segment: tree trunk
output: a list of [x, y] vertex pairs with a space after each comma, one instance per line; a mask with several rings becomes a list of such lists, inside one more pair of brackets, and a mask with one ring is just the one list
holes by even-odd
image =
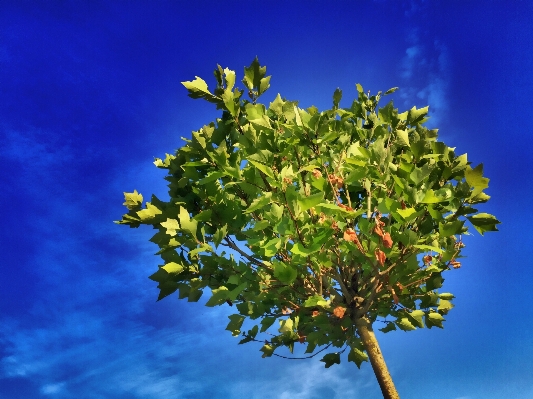
[[372, 367], [381, 389], [384, 399], [400, 399], [389, 372], [371, 325], [367, 318], [363, 318], [358, 321], [357, 329], [360, 337], [363, 343], [370, 360]]

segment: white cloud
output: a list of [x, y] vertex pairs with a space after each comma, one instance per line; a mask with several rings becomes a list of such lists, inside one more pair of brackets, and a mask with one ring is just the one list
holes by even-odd
[[407, 17], [411, 17], [418, 13], [426, 7], [426, 1], [424, 0], [409, 0], [411, 1], [406, 1], [402, 4], [405, 10], [403, 14]]
[[359, 371], [353, 363], [344, 362], [340, 365], [325, 370], [323, 363], [314, 359], [310, 361], [294, 361], [289, 365], [282, 366], [282, 373], [274, 380], [263, 380], [239, 381], [232, 386], [232, 397], [238, 398], [243, 397], [254, 399], [320, 399], [326, 397], [334, 399], [348, 398], [369, 398], [368, 392], [376, 392], [377, 384], [370, 367], [363, 367]]
[[66, 383], [62, 382], [60, 383], [53, 383], [42, 386], [41, 391], [44, 395], [54, 395], [62, 392]]
[[402, 61], [402, 68], [401, 77], [405, 79], [410, 79], [414, 72], [416, 66], [418, 62], [423, 62], [423, 58], [421, 61], [419, 58], [421, 51], [421, 46], [413, 46], [409, 47], [405, 50], [406, 55]]
[[400, 95], [406, 108], [410, 108], [415, 104], [419, 107], [429, 105], [431, 118], [428, 124], [432, 126], [437, 126], [444, 116], [448, 108], [449, 57], [447, 48], [442, 42], [435, 40], [432, 42], [423, 42], [419, 31], [414, 27], [408, 35], [407, 40], [410, 44], [406, 49], [399, 73], [404, 82]]

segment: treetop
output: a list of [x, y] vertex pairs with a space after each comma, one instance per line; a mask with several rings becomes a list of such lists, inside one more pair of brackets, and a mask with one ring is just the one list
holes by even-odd
[[235, 310], [226, 329], [244, 342], [260, 342], [264, 358], [272, 355], [281, 346], [293, 351], [295, 344], [304, 344], [310, 357], [329, 347], [330, 351], [322, 359], [327, 367], [340, 362], [340, 353], [349, 349], [348, 359], [359, 366], [367, 357], [356, 328], [361, 320], [384, 322], [383, 332], [443, 326], [444, 317], [452, 307], [453, 294], [442, 292], [443, 272], [461, 267], [463, 240], [471, 226], [481, 234], [497, 230], [498, 221], [493, 215], [478, 212], [475, 207], [489, 200], [482, 164], [473, 167], [466, 154], [457, 155], [454, 150], [438, 140], [438, 130], [425, 128], [429, 107], [398, 112], [391, 101], [380, 107], [380, 100], [398, 88], [370, 95], [357, 83], [356, 97], [347, 108], [341, 107], [343, 91], [334, 90], [331, 109], [320, 111], [314, 106], [304, 109], [279, 94], [266, 106], [258, 101], [270, 87], [270, 78], [257, 58], [244, 70], [243, 89], [236, 87], [236, 72], [218, 65], [214, 72], [216, 87], [211, 91], [201, 77], [184, 83], [190, 98], [207, 100], [222, 111], [220, 117], [195, 131], [183, 147], [153, 163], [166, 171], [170, 197], [165, 202], [152, 195], [150, 202], [143, 203], [143, 196], [136, 191], [124, 194], [127, 212], [118, 223], [136, 227], [149, 224], [157, 231], [151, 239], [164, 263], [149, 277], [159, 284], [159, 300], [177, 291], [180, 298], [197, 302], [208, 287], [211, 294], [206, 306], [232, 306]]

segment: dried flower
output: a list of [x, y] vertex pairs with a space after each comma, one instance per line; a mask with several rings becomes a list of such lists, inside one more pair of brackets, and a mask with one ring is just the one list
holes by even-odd
[[353, 208], [350, 207], [341, 203], [338, 203], [338, 206], [347, 211], [353, 211]]
[[346, 311], [347, 310], [343, 307], [339, 306], [335, 308], [333, 312], [334, 315], [339, 318], [343, 318]]
[[338, 187], [336, 188], [341, 188], [343, 186], [344, 182], [343, 178], [341, 176], [337, 176], [333, 174], [329, 174], [328, 178], [332, 185], [336, 185]]
[[316, 178], [322, 177], [322, 174], [320, 170], [318, 169], [314, 169], [312, 172], [313, 177]]
[[347, 228], [344, 233], [344, 237], [343, 237], [346, 241], [350, 241], [354, 242], [357, 240], [357, 236], [355, 231], [351, 228]]
[[382, 238], [383, 240], [383, 246], [386, 248], [392, 248], [393, 244], [393, 242], [389, 233], [388, 232], [384, 234]]
[[386, 256], [384, 252], [377, 248], [376, 247], [375, 254], [376, 259], [381, 266], [383, 266], [385, 262], [386, 258]]
[[454, 269], [457, 269], [461, 267], [461, 263], [455, 260], [456, 259], [451, 259], [453, 260], [450, 260], [450, 263]]

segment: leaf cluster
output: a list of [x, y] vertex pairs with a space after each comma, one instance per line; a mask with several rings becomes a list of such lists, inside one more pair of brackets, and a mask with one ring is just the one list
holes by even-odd
[[[339, 354], [349, 348], [348, 359], [359, 365], [368, 358], [357, 334], [357, 321], [363, 317], [373, 322], [378, 319], [386, 323], [382, 331], [441, 327], [445, 316], [452, 307], [453, 294], [439, 292], [444, 280], [441, 273], [459, 267], [463, 240], [471, 225], [480, 233], [497, 230], [498, 219], [473, 207], [488, 200], [482, 164], [472, 168], [466, 154], [456, 155], [455, 150], [437, 140], [437, 129], [427, 129], [428, 107], [399, 112], [390, 102], [380, 108], [379, 100], [397, 89], [371, 95], [356, 84], [357, 96], [348, 108], [341, 108], [342, 90], [334, 91], [332, 109], [298, 108], [298, 103], [277, 95], [268, 106], [257, 101], [270, 86], [270, 77], [256, 59], [245, 69], [243, 83], [249, 95], [235, 86], [236, 72], [219, 67], [214, 71], [216, 86], [212, 93], [202, 78], [183, 83], [191, 97], [205, 99], [223, 112], [219, 119], [200, 128], [176, 153], [154, 161], [156, 167], [168, 170], [169, 200], [163, 201], [154, 196], [144, 205], [141, 193], [125, 193], [127, 212], [118, 223], [136, 227], [144, 223], [157, 230], [151, 241], [157, 244], [163, 263], [150, 278], [159, 284], [159, 300], [177, 291], [180, 297], [196, 302], [208, 288], [211, 293], [206, 306], [230, 305], [236, 309], [226, 329], [236, 336], [242, 335], [241, 343], [259, 341], [265, 358], [283, 346], [292, 351], [296, 343], [303, 343], [311, 357], [318, 348], [334, 347], [323, 359], [327, 366], [340, 362]], [[251, 329], [242, 328], [246, 319]]]

